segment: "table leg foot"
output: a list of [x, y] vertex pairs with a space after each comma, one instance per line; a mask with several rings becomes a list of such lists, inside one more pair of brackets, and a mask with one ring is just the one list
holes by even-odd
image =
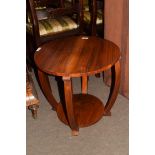
[[31, 110], [32, 114], [32, 116], [35, 120], [37, 117], [37, 110], [35, 109], [36, 110]]
[[72, 131], [72, 136], [78, 136], [79, 135], [79, 131], [73, 130]]
[[39, 106], [40, 105], [32, 105], [27, 108], [30, 110], [31, 110], [32, 116], [35, 120], [37, 117], [37, 113]]
[[111, 112], [110, 111], [108, 112], [104, 112], [103, 116], [111, 116]]

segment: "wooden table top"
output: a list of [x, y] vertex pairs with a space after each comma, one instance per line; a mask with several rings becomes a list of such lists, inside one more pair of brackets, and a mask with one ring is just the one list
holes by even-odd
[[58, 76], [75, 77], [79, 77], [85, 75], [90, 75], [98, 73], [108, 69], [112, 66], [119, 60], [120, 56], [120, 51], [118, 47], [113, 43], [107, 40], [102, 39], [97, 37], [74, 36], [66, 38], [60, 39], [59, 39], [46, 43], [40, 47], [40, 50], [36, 51], [35, 56], [35, 62], [38, 68], [47, 73], [50, 74]]

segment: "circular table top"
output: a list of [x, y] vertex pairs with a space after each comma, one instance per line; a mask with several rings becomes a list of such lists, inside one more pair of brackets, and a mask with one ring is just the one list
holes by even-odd
[[107, 40], [106, 40], [96, 37], [90, 36], [92, 37], [80, 36], [71, 36], [73, 37], [62, 38], [64, 39], [59, 39], [43, 44], [36, 52], [34, 57], [35, 61], [36, 64], [39, 69], [49, 74], [55, 75], [58, 76], [62, 76], [77, 77], [85, 75], [90, 75], [95, 74], [101, 72], [110, 68], [119, 60], [120, 56], [120, 51], [118, 47], [113, 43]]

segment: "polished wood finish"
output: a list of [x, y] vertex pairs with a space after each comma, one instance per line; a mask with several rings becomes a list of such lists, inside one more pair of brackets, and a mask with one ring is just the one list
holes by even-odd
[[88, 80], [87, 76], [82, 76], [82, 92], [83, 94], [87, 94]]
[[[79, 127], [85, 127], [93, 124], [97, 122], [103, 116], [111, 116], [111, 109], [116, 99], [118, 93], [120, 81], [120, 61], [119, 63], [120, 56], [120, 52], [118, 47], [113, 43], [107, 40], [92, 36], [91, 37], [81, 36], [76, 36], [63, 39], [59, 39], [52, 42], [47, 43], [40, 47], [35, 54], [35, 61], [38, 68], [38, 73], [41, 85], [45, 95], [52, 106], [56, 109], [59, 119], [66, 124], [69, 125], [72, 131], [72, 135], [78, 135], [79, 131]], [[104, 107], [103, 103], [98, 99], [94, 96], [87, 94], [87, 76], [102, 72], [111, 68], [112, 74], [112, 83], [109, 98], [107, 102]], [[52, 94], [49, 82], [47, 76], [47, 74], [58, 76], [62, 76], [64, 83], [64, 88], [65, 100], [61, 99], [61, 103], [57, 103]], [[83, 77], [82, 88], [82, 94], [73, 95], [71, 79], [73, 77]]]
[[118, 60], [118, 62], [113, 65], [115, 66], [112, 66], [111, 70], [112, 74], [112, 78], [114, 78], [112, 81], [110, 92], [109, 97], [107, 103], [105, 107], [105, 115], [109, 114], [112, 107], [115, 101], [118, 94], [120, 83], [120, 74], [121, 76], [120, 69], [120, 63]]
[[53, 96], [49, 81], [48, 76], [47, 74], [39, 70], [38, 69], [38, 74], [39, 80], [42, 90], [48, 101], [51, 105], [54, 111], [55, 109], [56, 111], [58, 104], [54, 97]]
[[[29, 63], [29, 65], [35, 69], [34, 59], [34, 51], [40, 46], [44, 43], [49, 41], [54, 40], [58, 38], [65, 38], [66, 36], [79, 35], [83, 33], [83, 10], [83, 4], [82, 6], [83, 0], [71, 0], [71, 4], [70, 7], [64, 7], [64, 0], [26, 0], [26, 19], [27, 24], [32, 26], [32, 32], [27, 31], [26, 34], [26, 49], [27, 63]], [[75, 20], [76, 22], [79, 26], [75, 29], [69, 29], [66, 31], [62, 31], [55, 33], [50, 33], [46, 35], [40, 35], [39, 28], [39, 20], [37, 16], [36, 7], [40, 7], [41, 6], [46, 7], [48, 14], [48, 18], [52, 18], [60, 16], [68, 16], [70, 17], [74, 15], [75, 14], [77, 14], [77, 19]], [[56, 4], [57, 8], [53, 8], [52, 4]]]
[[47, 43], [42, 46], [40, 50], [35, 53], [35, 60], [36, 64], [40, 69], [49, 74], [52, 74], [58, 76], [62, 76], [79, 77], [85, 75], [92, 75], [98, 73], [99, 73], [110, 68], [119, 60], [120, 54], [119, 49], [116, 45], [109, 41], [96, 37], [74, 36], [62, 39], [58, 39], [54, 41]]
[[64, 83], [64, 90], [65, 96], [66, 106], [67, 114], [67, 118], [69, 122], [69, 124], [72, 130], [72, 135], [78, 135], [79, 128], [77, 124], [77, 120], [75, 119], [75, 115], [73, 106], [74, 106], [72, 102], [72, 88], [71, 81], [70, 77], [63, 77]]
[[[100, 120], [105, 112], [104, 111], [104, 106], [102, 102], [96, 97], [92, 95], [88, 94], [77, 94], [73, 95], [73, 102], [72, 100], [74, 107], [74, 113], [75, 119], [79, 127], [87, 127], [95, 123]], [[57, 110], [57, 114], [59, 118], [64, 124], [68, 125], [68, 122], [66, 114], [63, 109], [62, 105], [60, 103]]]
[[[89, 0], [89, 2], [90, 6], [89, 6], [91, 17], [90, 28], [91, 26], [91, 34], [92, 36], [96, 36], [98, 35], [103, 38], [104, 38], [104, 4], [105, 0]], [[98, 25], [97, 26], [96, 20], [97, 22], [97, 16], [98, 4], [96, 3], [100, 3], [101, 4], [102, 2], [102, 23]], [[100, 73], [94, 75], [98, 78], [100, 78]]]

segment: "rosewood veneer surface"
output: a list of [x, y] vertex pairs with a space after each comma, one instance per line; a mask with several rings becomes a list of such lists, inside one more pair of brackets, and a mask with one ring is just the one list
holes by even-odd
[[[66, 38], [62, 39], [59, 39], [46, 43], [40, 47], [38, 49], [35, 54], [35, 62], [38, 67], [38, 74], [40, 83], [44, 94], [51, 105], [57, 112], [58, 117], [62, 122], [70, 127], [72, 131], [72, 135], [78, 135], [80, 127], [86, 127], [91, 125], [95, 123], [102, 118], [102, 116], [111, 116], [111, 109], [117, 97], [120, 83], [120, 61], [119, 63], [120, 56], [120, 52], [118, 47], [113, 43], [107, 40], [102, 39], [94, 36], [89, 37], [85, 36], [75, 36]], [[87, 93], [87, 76], [102, 72], [108, 69], [111, 69], [112, 77], [112, 82], [109, 96], [108, 100], [106, 104], [104, 104], [96, 97]], [[63, 85], [64, 93], [64, 100], [61, 100], [61, 103], [58, 103], [53, 96], [48, 77], [48, 75], [61, 76], [64, 83]], [[73, 94], [72, 85], [72, 77], [82, 77], [82, 94]]]
[[72, 36], [74, 37], [63, 38], [65, 39], [60, 39], [44, 44], [38, 52], [36, 52], [35, 57], [35, 61], [37, 65], [39, 68], [47, 73], [59, 76], [79, 77], [83, 75], [89, 75], [93, 74], [98, 73], [109, 68], [116, 63], [119, 59], [120, 55], [119, 48], [113, 43], [107, 40], [102, 39], [97, 37], [86, 37], [78, 36], [80, 37]]

